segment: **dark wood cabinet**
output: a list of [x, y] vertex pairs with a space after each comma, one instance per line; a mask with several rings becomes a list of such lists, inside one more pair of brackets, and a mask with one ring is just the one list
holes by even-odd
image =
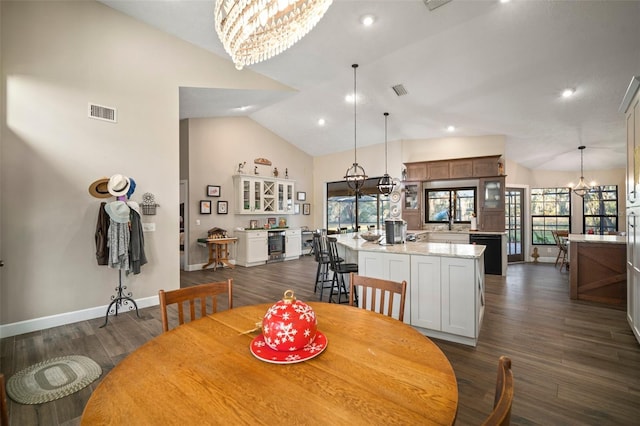
[[428, 176], [428, 180], [449, 179], [450, 177], [450, 172], [449, 161], [442, 161], [440, 162], [431, 162], [427, 163]]
[[505, 188], [505, 176], [480, 178], [479, 182], [478, 197], [479, 209], [479, 220], [480, 230], [485, 231], [496, 231], [500, 232], [505, 230], [505, 202], [504, 198]]
[[407, 229], [416, 230], [422, 229], [422, 223], [423, 225], [421, 202], [422, 196], [421, 192], [422, 190], [422, 186], [421, 182], [412, 182], [408, 181], [403, 183], [402, 200], [402, 217], [407, 223]]
[[407, 176], [407, 180], [418, 181], [426, 180], [428, 175], [427, 172], [427, 164], [423, 162], [419, 163], [410, 163], [406, 164]]
[[469, 178], [473, 177], [473, 161], [470, 159], [463, 159], [459, 160], [449, 160], [449, 177], [452, 179], [460, 179]]
[[472, 159], [473, 167], [473, 176], [496, 176], [500, 174], [500, 164], [499, 157], [493, 156], [488, 157], [481, 157]]

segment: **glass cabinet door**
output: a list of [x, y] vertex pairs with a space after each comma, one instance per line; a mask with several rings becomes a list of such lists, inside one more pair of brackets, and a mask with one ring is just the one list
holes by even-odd
[[500, 210], [504, 209], [504, 178], [486, 178], [481, 180], [481, 204], [485, 210], [490, 209]]
[[255, 180], [257, 181], [253, 181], [253, 204], [252, 211], [257, 212], [259, 212], [263, 210], [262, 205], [262, 183], [263, 182]]
[[419, 183], [406, 183], [405, 186], [404, 197], [403, 210], [419, 210], [420, 207], [419, 202], [420, 191], [420, 187]]
[[287, 213], [292, 213], [293, 211], [293, 198], [294, 188], [293, 184], [287, 184], [286, 187], [286, 204], [285, 208]]
[[252, 206], [251, 203], [251, 182], [248, 180], [242, 180], [242, 211], [251, 211]]
[[285, 210], [285, 187], [284, 183], [278, 183], [277, 190], [277, 211], [280, 212], [284, 212]]

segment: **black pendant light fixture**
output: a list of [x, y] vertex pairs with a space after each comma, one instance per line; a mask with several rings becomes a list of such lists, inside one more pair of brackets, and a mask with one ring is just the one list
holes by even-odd
[[387, 122], [389, 114], [388, 112], [384, 112], [385, 120], [385, 173], [379, 180], [377, 186], [378, 189], [381, 194], [388, 195], [394, 190], [395, 184], [393, 180], [388, 173], [387, 166]]
[[348, 168], [344, 177], [349, 188], [355, 190], [358, 194], [368, 176], [365, 173], [364, 168], [357, 163], [357, 111], [356, 104], [357, 106], [356, 87], [356, 71], [359, 64], [354, 64], [352, 65], [354, 72], [354, 89], [353, 93], [354, 115], [354, 162], [350, 168]]
[[584, 197], [585, 194], [590, 191], [591, 188], [586, 183], [584, 178], [583, 167], [583, 152], [586, 147], [584, 146], [579, 146], [578, 149], [580, 150], [581, 158], [581, 175], [578, 184], [573, 188], [573, 192], [580, 197]]

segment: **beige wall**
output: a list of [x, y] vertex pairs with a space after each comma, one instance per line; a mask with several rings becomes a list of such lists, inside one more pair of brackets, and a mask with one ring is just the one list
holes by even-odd
[[[0, 230], [5, 267], [0, 269], [0, 324], [4, 325], [72, 312], [81, 316], [94, 315], [107, 305], [118, 281], [118, 271], [97, 265], [95, 259], [94, 232], [100, 200], [90, 197], [86, 188], [97, 178], [121, 172], [134, 178], [138, 186], [132, 199], [140, 201], [143, 193], [152, 192], [160, 206], [155, 216], [143, 216], [143, 221], [156, 223], [156, 232], [145, 232], [148, 263], [139, 275], [123, 279], [135, 298], [154, 300], [159, 288], [177, 288], [179, 284], [178, 216], [179, 184], [179, 121], [178, 90], [179, 86], [291, 90], [248, 70], [237, 71], [231, 62], [163, 33], [96, 2], [1, 1], [2, 102], [7, 104], [2, 119]], [[118, 124], [113, 124], [87, 118], [87, 106], [89, 102], [118, 108]]]
[[[204, 263], [207, 257], [207, 251], [197, 244], [197, 239], [207, 235], [207, 230], [214, 227], [226, 229], [232, 235], [235, 227], [249, 227], [249, 220], [256, 219], [263, 225], [267, 217], [286, 217], [288, 227], [313, 226], [311, 216], [303, 215], [237, 215], [233, 214], [237, 199], [234, 189], [232, 175], [236, 173], [239, 163], [246, 162], [244, 169], [247, 174], [253, 174], [256, 166], [260, 176], [272, 176], [273, 168], [277, 166], [280, 178], [284, 178], [287, 168], [289, 179], [295, 182], [295, 191], [307, 192], [308, 201], [313, 199], [313, 158], [246, 116], [233, 118], [188, 119], [189, 149], [189, 207], [190, 215], [188, 219], [189, 237], [189, 265], [196, 265]], [[221, 198], [204, 197], [206, 185], [221, 185]], [[204, 199], [212, 200], [212, 215], [199, 214], [199, 201]], [[229, 214], [218, 216], [216, 206], [218, 200], [228, 201]], [[255, 158], [266, 158], [272, 161], [272, 166], [254, 165]]]

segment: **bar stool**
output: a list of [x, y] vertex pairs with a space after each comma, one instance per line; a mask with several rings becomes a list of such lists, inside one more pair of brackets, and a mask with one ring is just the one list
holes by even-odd
[[[346, 263], [343, 259], [339, 257], [337, 247], [337, 239], [334, 237], [327, 237], [327, 241], [330, 264], [330, 268], [333, 272], [330, 297], [329, 298], [329, 303], [332, 303], [334, 294], [337, 294], [338, 298], [336, 303], [349, 303], [349, 295], [344, 278], [344, 274], [357, 273], [358, 271], [358, 265], [355, 263]], [[357, 294], [354, 294], [354, 298], [356, 305], [358, 300]], [[342, 301], [342, 295], [345, 295], [346, 300]]]
[[331, 289], [331, 280], [329, 278], [329, 271], [330, 261], [326, 241], [326, 237], [321, 235], [320, 233], [314, 233], [313, 236], [312, 242], [314, 257], [317, 263], [317, 269], [314, 290], [315, 294], [320, 288], [320, 296], [319, 300], [322, 301], [323, 293], [324, 289]]

